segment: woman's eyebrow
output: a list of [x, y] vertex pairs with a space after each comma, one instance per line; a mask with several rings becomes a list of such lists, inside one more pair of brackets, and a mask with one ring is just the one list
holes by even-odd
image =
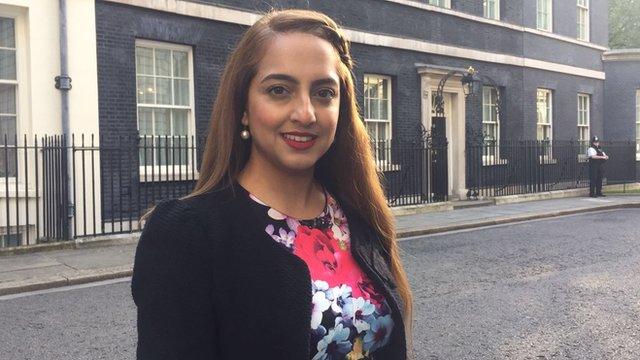
[[[271, 80], [280, 80], [292, 83], [298, 85], [300, 84], [300, 81], [294, 77], [286, 74], [273, 73], [266, 76], [261, 82], [262, 83]], [[312, 87], [323, 85], [330, 85], [337, 86], [338, 82], [334, 79], [330, 77], [326, 78], [320, 79], [312, 81]]]
[[327, 78], [315, 80], [312, 83], [312, 87], [315, 87], [321, 85], [327, 85], [338, 86], [338, 82], [334, 79], [329, 77], [330, 78]]

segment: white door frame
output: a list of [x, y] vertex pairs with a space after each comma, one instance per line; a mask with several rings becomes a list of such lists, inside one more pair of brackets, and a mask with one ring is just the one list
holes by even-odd
[[[461, 82], [461, 76], [455, 75], [448, 79], [443, 90], [445, 103], [446, 129], [448, 144], [447, 158], [448, 164], [448, 194], [450, 199], [462, 199], [466, 197], [465, 150], [465, 98]], [[422, 65], [418, 67], [418, 73], [421, 77], [421, 103], [422, 123], [426, 130], [430, 130], [432, 113], [431, 93], [436, 91], [441, 78], [450, 70]]]

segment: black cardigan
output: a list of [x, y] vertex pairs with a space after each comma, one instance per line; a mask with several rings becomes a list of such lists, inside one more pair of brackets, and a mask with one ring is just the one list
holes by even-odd
[[[232, 187], [182, 200], [174, 199], [159, 203], [143, 229], [136, 251], [132, 282], [132, 295], [138, 310], [138, 336], [137, 359], [282, 359], [305, 360], [310, 358], [309, 345], [311, 310], [311, 283], [308, 269], [304, 261], [271, 239], [252, 217], [250, 199]], [[389, 260], [378, 237], [353, 210], [340, 202], [349, 222], [352, 254], [365, 273], [385, 295], [391, 308], [394, 325], [391, 342], [371, 355], [374, 360], [405, 360], [406, 344], [402, 314], [404, 310], [390, 271]]]

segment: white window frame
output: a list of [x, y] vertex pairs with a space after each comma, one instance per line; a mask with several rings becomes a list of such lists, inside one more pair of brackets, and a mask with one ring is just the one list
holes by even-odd
[[[500, 0], [483, 0], [483, 14], [485, 18], [493, 19], [496, 20], [500, 20]], [[493, 5], [494, 13], [492, 17], [489, 11], [489, 5], [491, 4]]]
[[[590, 7], [589, 0], [577, 0], [577, 39], [582, 41], [586, 41], [586, 42], [590, 41]], [[582, 16], [580, 16], [584, 14], [584, 25], [582, 22]], [[581, 26], [583, 26], [584, 34], [581, 33]]]
[[451, 8], [451, 0], [428, 0], [428, 4], [431, 5], [449, 9]]
[[[482, 114], [483, 135], [485, 125], [492, 125], [494, 129], [495, 148], [494, 149], [495, 153], [489, 154], [482, 153], [483, 165], [486, 166], [497, 165], [505, 163], [500, 157], [500, 115], [497, 110], [497, 102], [498, 94], [496, 89], [491, 86], [483, 86], [482, 91], [482, 105], [483, 109]], [[492, 111], [495, 115], [495, 121], [491, 121], [491, 119], [486, 119], [487, 107], [490, 115]]]
[[[536, 133], [536, 141], [549, 141], [551, 145], [550, 144], [548, 152], [542, 155], [540, 161], [545, 163], [552, 162], [553, 156], [552, 146], [553, 142], [553, 93], [551, 89], [538, 88], [536, 95], [536, 116], [537, 120]], [[541, 122], [540, 115], [540, 108], [539, 99], [541, 93], [545, 95], [545, 110], [547, 122]], [[541, 127], [549, 127], [548, 135], [550, 136], [546, 139], [540, 139], [538, 135], [541, 133], [540, 130]]]
[[586, 151], [589, 145], [590, 131], [590, 111], [591, 95], [584, 93], [578, 93], [577, 98], [577, 119], [578, 133], [579, 155], [578, 157], [579, 161], [587, 161]]
[[635, 107], [636, 113], [636, 160], [640, 162], [640, 89], [636, 89], [636, 105]]
[[[392, 130], [393, 124], [392, 101], [393, 103], [392, 77], [378, 74], [368, 73], [364, 75], [364, 102], [363, 111], [365, 126], [369, 132], [368, 124], [375, 123], [386, 123], [387, 133], [384, 137], [389, 146], [384, 152], [384, 160], [379, 159], [378, 153], [374, 153], [376, 163], [380, 169], [386, 171], [397, 170], [396, 166], [392, 165], [392, 160], [391, 141], [393, 138], [393, 132]], [[367, 96], [366, 86], [371, 80], [380, 81], [387, 81], [387, 92], [386, 97], [378, 98], [381, 100], [387, 100], [387, 119], [379, 119], [371, 118], [368, 116], [368, 100], [372, 99]], [[378, 136], [376, 127], [376, 134], [372, 140], [377, 142]]]
[[[197, 179], [199, 174], [197, 168], [197, 151], [191, 151], [190, 148], [195, 146], [198, 142], [195, 136], [195, 118], [194, 71], [193, 50], [191, 46], [177, 44], [143, 39], [136, 39], [135, 44], [136, 52], [138, 47], [168, 50], [183, 51], [188, 53], [189, 91], [189, 105], [147, 104], [138, 102], [137, 93], [137, 83], [138, 71], [136, 67], [136, 109], [137, 129], [140, 129], [139, 108], [158, 109], [170, 109], [187, 110], [187, 136], [188, 142], [181, 140], [181, 146], [189, 145], [186, 150], [187, 164], [183, 165], [140, 164], [140, 182], [168, 181], [173, 181]], [[155, 55], [154, 58], [154, 80], [157, 76], [155, 74]], [[173, 73], [171, 77], [171, 86], [173, 90]], [[155, 140], [158, 135], [152, 135]], [[170, 134], [169, 139], [174, 138]], [[163, 139], [164, 135], [159, 136]], [[172, 90], [172, 97], [174, 93]]]
[[[553, 32], [553, 0], [536, 0], [536, 25], [537, 29], [542, 31]], [[541, 24], [541, 14], [544, 14], [547, 18], [547, 22], [546, 27]], [[541, 10], [541, 3], [542, 3], [545, 8]]]
[[[0, 49], [14, 51], [15, 62], [16, 80], [6, 79], [0, 79], [0, 84], [5, 84], [14, 86], [15, 109], [15, 113], [7, 113], [0, 114], [2, 116], [11, 116], [15, 117], [15, 128], [18, 144], [13, 144], [14, 137], [7, 137], [7, 149], [15, 148], [15, 155], [18, 156], [18, 167], [16, 170], [19, 183], [23, 183], [25, 179], [23, 175], [24, 162], [23, 155], [24, 150], [20, 151], [21, 147], [20, 143], [22, 130], [21, 121], [21, 104], [20, 100], [22, 93], [20, 84], [22, 68], [21, 62], [22, 56], [21, 32], [23, 31], [21, 21], [21, 14], [14, 11], [4, 11], [0, 5], [0, 17], [13, 20], [14, 40], [14, 48], [2, 47]], [[16, 184], [16, 173], [12, 175], [4, 175], [0, 176], [0, 185], [5, 183]], [[4, 186], [0, 191], [0, 197], [10, 196], [5, 193]], [[4, 136], [0, 136], [0, 148], [4, 148]], [[13, 164], [15, 159], [14, 157], [9, 157], [9, 161]], [[9, 194], [13, 193], [10, 190]]]

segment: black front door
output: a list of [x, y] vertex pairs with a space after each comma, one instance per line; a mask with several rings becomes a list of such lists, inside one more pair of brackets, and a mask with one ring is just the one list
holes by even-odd
[[444, 201], [447, 199], [448, 191], [448, 167], [447, 154], [448, 142], [446, 136], [446, 117], [433, 116], [432, 119], [432, 130], [431, 128], [432, 140], [431, 149], [432, 153], [431, 176], [433, 199], [435, 201]]

